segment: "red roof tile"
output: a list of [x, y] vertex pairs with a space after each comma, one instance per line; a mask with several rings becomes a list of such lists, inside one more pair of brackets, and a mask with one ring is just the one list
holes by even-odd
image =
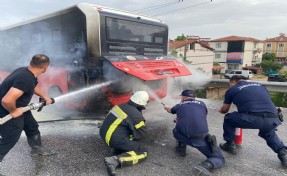
[[283, 35], [280, 36], [268, 39], [265, 40], [265, 42], [287, 42], [287, 37]]
[[171, 40], [169, 42], [169, 50], [177, 49], [182, 47], [188, 44], [197, 43], [198, 43], [203, 47], [211, 50], [215, 50], [209, 46], [208, 42], [204, 41], [201, 41], [193, 39], [188, 39], [186, 40], [181, 41]]
[[219, 70], [225, 68], [224, 66], [214, 65], [212, 69], [215, 70]]
[[258, 42], [262, 42], [264, 41], [253, 38], [249, 37], [247, 37], [233, 36], [229, 36], [227, 37], [216, 39], [210, 41], [213, 42], [222, 42], [237, 41], [245, 41]]

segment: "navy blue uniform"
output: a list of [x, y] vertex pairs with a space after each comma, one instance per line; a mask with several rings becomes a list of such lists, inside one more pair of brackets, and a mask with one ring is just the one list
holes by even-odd
[[217, 146], [215, 151], [212, 150], [212, 146], [207, 142], [208, 129], [207, 118], [207, 109], [205, 103], [201, 101], [192, 99], [188, 99], [178, 104], [171, 108], [171, 113], [177, 115], [176, 126], [173, 131], [174, 137], [180, 142], [191, 146], [198, 149], [200, 152], [206, 156], [208, 161], [212, 164], [214, 169], [220, 168], [224, 166], [225, 161], [223, 156], [220, 150]]
[[282, 123], [279, 119], [278, 112], [270, 97], [268, 92], [264, 86], [258, 83], [253, 82], [239, 81], [236, 85], [229, 88], [226, 93], [225, 96], [224, 104], [229, 104], [233, 103], [237, 106], [238, 112], [234, 112], [226, 114], [224, 120], [223, 128], [224, 132], [223, 136], [226, 141], [234, 141], [235, 137], [235, 128], [254, 129], [259, 129], [259, 136], [265, 139], [268, 145], [273, 151], [277, 153], [280, 149], [284, 148], [284, 143], [280, 140], [275, 132], [276, 127]]
[[[2, 125], [0, 125], [0, 162], [3, 158], [9, 151], [17, 142], [21, 135], [23, 128], [27, 137], [31, 137], [35, 135], [40, 133], [38, 127], [39, 126], [32, 114], [31, 111], [26, 111], [21, 117], [13, 118]], [[17, 88], [25, 93], [16, 101], [16, 108], [27, 106], [31, 100], [31, 99], [34, 94], [34, 90], [38, 82], [32, 72], [25, 67], [17, 69], [6, 78], [2, 83], [0, 87], [0, 101], [12, 87]], [[3, 107], [0, 102], [0, 117], [2, 118], [10, 113]]]

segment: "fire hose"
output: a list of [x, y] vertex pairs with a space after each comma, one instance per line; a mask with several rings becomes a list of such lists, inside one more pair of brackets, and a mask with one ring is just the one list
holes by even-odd
[[[44, 106], [46, 106], [46, 102], [41, 96], [39, 99], [39, 103], [32, 103], [25, 107], [22, 107], [22, 111], [23, 113], [28, 111], [31, 110], [38, 110], [38, 112], [41, 111]], [[9, 115], [4, 116], [6, 117], [0, 118], [0, 125], [4, 124], [5, 123], [14, 117], [11, 116], [11, 114], [7, 114]], [[52, 99], [52, 104], [55, 103], [55, 99], [54, 98], [50, 98]]]

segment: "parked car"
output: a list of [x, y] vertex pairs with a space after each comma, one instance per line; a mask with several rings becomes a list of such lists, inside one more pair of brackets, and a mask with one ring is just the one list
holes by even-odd
[[267, 81], [278, 82], [283, 82], [287, 81], [287, 79], [285, 75], [275, 74], [269, 74], [268, 77]]
[[233, 75], [241, 75], [247, 78], [248, 79], [252, 78], [253, 76], [253, 74], [251, 70], [235, 70], [231, 71], [225, 74], [224, 77], [227, 79], [231, 78]]

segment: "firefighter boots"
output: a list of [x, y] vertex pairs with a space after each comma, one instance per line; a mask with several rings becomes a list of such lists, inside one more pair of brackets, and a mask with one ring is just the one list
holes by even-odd
[[236, 154], [237, 153], [236, 148], [234, 141], [226, 141], [226, 143], [222, 143], [220, 144], [220, 148], [225, 151], [232, 154]]
[[118, 157], [114, 156], [110, 157], [106, 157], [105, 160], [105, 165], [107, 169], [108, 175], [111, 176], [116, 176], [116, 171], [115, 171], [117, 167], [118, 167], [120, 163]]
[[213, 169], [213, 166], [210, 162], [206, 161], [205, 161], [200, 164], [194, 167], [199, 173], [197, 174], [202, 176], [204, 175], [205, 176], [209, 176], [213, 175], [209, 172]]
[[28, 138], [28, 143], [31, 147], [31, 153], [30, 151], [31, 156], [35, 156], [40, 155], [46, 156], [56, 154], [50, 150], [43, 147], [42, 145], [41, 138], [40, 134], [38, 134]]
[[186, 155], [186, 144], [179, 142], [178, 141], [178, 145], [176, 147], [176, 151], [181, 157], [185, 157]]
[[281, 149], [280, 149], [278, 153], [278, 158], [280, 159], [281, 163], [284, 168], [287, 168], [287, 151], [285, 147]]

